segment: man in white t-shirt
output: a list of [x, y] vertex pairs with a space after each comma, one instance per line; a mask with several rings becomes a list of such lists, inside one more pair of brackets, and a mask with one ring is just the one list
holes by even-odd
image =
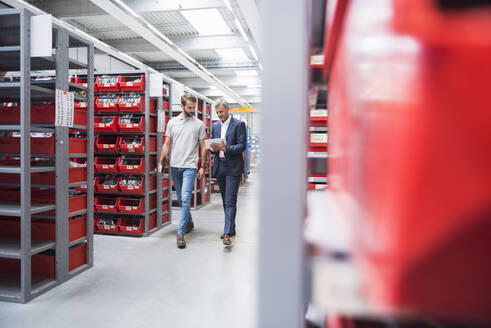
[[[193, 230], [194, 226], [190, 212], [192, 192], [194, 187], [194, 183], [197, 174], [199, 180], [203, 177], [206, 163], [206, 150], [204, 141], [205, 137], [205, 126], [203, 122], [195, 117], [195, 109], [197, 100], [195, 96], [188, 93], [181, 96], [181, 105], [182, 113], [168, 122], [165, 135], [165, 141], [161, 152], [158, 169], [162, 173], [162, 163], [171, 151], [170, 168], [170, 172], [181, 208], [181, 214], [179, 226], [176, 239], [178, 248], [186, 248], [186, 243], [184, 239], [184, 234]], [[203, 165], [197, 172], [198, 158], [198, 147], [201, 146], [201, 162]]]

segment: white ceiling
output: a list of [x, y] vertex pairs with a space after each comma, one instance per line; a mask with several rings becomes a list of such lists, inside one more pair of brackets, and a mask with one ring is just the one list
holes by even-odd
[[[223, 0], [168, 0], [164, 1], [146, 0], [124, 0], [125, 4], [140, 15], [182, 49], [246, 100], [250, 99], [260, 102], [261, 88], [256, 87], [261, 84], [259, 77], [252, 78], [238, 77], [234, 71], [256, 69], [259, 73], [258, 63], [254, 58], [249, 48], [250, 44], [257, 50], [257, 46], [247, 23], [236, 0], [230, 0], [233, 10], [228, 10]], [[171, 57], [164, 53], [103, 11], [88, 0], [71, 1], [67, 0], [31, 0], [30, 3], [56, 17], [64, 20], [116, 48], [135, 57], [145, 63], [163, 72], [167, 75], [202, 93], [209, 94], [212, 99], [217, 97], [206, 82], [197, 77], [190, 71], [186, 69]], [[201, 36], [181, 13], [181, 10], [196, 9], [217, 9], [232, 32], [226, 35]], [[249, 59], [235, 62], [223, 61], [214, 49], [241, 47]], [[249, 40], [245, 40], [238, 30], [234, 22], [235, 18], [241, 23]], [[249, 83], [257, 86], [251, 90], [246, 90]]]

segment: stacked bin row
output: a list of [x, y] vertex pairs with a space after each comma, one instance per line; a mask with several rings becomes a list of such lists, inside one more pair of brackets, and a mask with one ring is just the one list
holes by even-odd
[[[163, 225], [157, 222], [167, 223], [169, 219], [168, 209], [162, 215], [157, 205], [157, 181], [160, 176], [156, 171], [157, 161], [157, 138], [161, 135], [157, 131], [157, 107], [159, 99], [150, 98], [146, 91], [146, 73], [137, 74], [133, 73], [114, 75], [103, 75], [97, 76], [94, 86], [96, 91], [94, 129], [96, 134], [95, 141], [95, 152], [94, 168], [95, 172], [94, 189], [96, 196], [94, 203], [95, 216], [94, 227], [96, 233], [104, 233], [141, 236], [147, 235]], [[168, 177], [162, 180], [162, 185], [169, 185]], [[148, 160], [148, 172], [145, 171], [146, 160]], [[146, 132], [146, 119], [150, 128]], [[144, 211], [148, 200], [148, 212]], [[148, 219], [148, 231], [145, 223]], [[149, 144], [146, 138], [147, 133]]]

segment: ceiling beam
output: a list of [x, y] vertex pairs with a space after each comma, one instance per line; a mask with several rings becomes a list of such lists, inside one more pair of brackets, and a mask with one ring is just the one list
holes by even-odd
[[[90, 0], [79, 0], [75, 1], [71, 0], [49, 0], [47, 1], [33, 1], [32, 4], [60, 19], [69, 19], [103, 15], [107, 15], [106, 12], [90, 2]], [[124, 2], [136, 12], [141, 13], [163, 11], [170, 11], [190, 9], [204, 9], [222, 7], [226, 6], [222, 0], [202, 0], [197, 2], [193, 0], [157, 1], [153, 0], [131, 0]]]
[[[203, 66], [208, 69], [216, 70], [225, 69], [238, 69], [236, 70], [245, 69], [257, 69], [257, 62], [253, 61], [237, 62], [213, 61], [209, 62], [200, 61], [199, 63]], [[154, 68], [154, 69], [163, 71], [170, 70], [174, 70], [172, 71], [187, 69], [180, 64], [173, 62], [148, 62], [147, 64]]]
[[[262, 88], [246, 88], [242, 87], [244, 88], [232, 88], [232, 90], [238, 94], [243, 97], [246, 96], [261, 96], [262, 92]], [[218, 97], [223, 96], [223, 93], [213, 88], [209, 88], [205, 89], [195, 89], [203, 95], [207, 97]]]
[[[251, 104], [255, 103], [256, 105], [262, 102], [262, 97], [256, 96], [245, 96], [244, 99], [250, 104]], [[231, 101], [229, 101], [229, 104], [238, 104], [238, 103]], [[211, 100], [215, 100], [217, 99], [213, 99]]]
[[248, 26], [251, 31], [258, 46], [261, 50], [262, 42], [261, 29], [260, 25], [259, 12], [255, 0], [237, 0], [241, 11], [246, 21]]
[[[254, 85], [261, 84], [261, 81], [259, 77], [221, 77], [220, 80], [230, 87], [239, 87], [241, 86], [246, 87], [249, 85]], [[204, 81], [200, 79], [192, 78], [174, 78], [188, 87], [195, 89], [202, 89], [209, 88], [210, 84], [209, 84]]]
[[114, 18], [153, 44], [162, 51], [172, 57], [184, 66], [195, 73], [196, 75], [210, 84], [215, 86], [226, 94], [235, 99], [240, 103], [244, 105], [248, 105], [238, 95], [229, 90], [215, 77], [207, 73], [195, 65], [180, 52], [174, 49], [146, 27], [141, 24], [135, 17], [126, 12], [109, 0], [89, 0], [93, 3], [100, 7]]
[[[248, 44], [240, 34], [233, 34], [231, 35], [209, 36], [191, 36], [169, 37], [176, 45], [186, 52], [198, 50], [208, 50], [226, 48], [244, 48], [248, 47]], [[111, 41], [107, 41], [108, 44], [124, 52], [136, 54], [143, 52], [151, 52], [159, 49], [141, 37], [137, 39]], [[89, 31], [93, 33], [98, 31]]]

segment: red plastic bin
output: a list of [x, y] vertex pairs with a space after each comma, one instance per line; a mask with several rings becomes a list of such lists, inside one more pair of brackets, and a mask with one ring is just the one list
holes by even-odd
[[166, 202], [164, 204], [163, 202], [162, 208], [162, 212], [164, 213], [168, 211], [169, 209], [169, 204], [170, 203]]
[[119, 184], [117, 183], [113, 185], [105, 185], [103, 184], [104, 180], [104, 177], [100, 176], [95, 178], [95, 184], [94, 182], [95, 189], [99, 192], [112, 192], [110, 193], [116, 192], [120, 192]]
[[95, 81], [94, 88], [95, 89], [99, 92], [116, 92], [120, 91], [120, 87], [119, 84], [121, 80], [121, 76], [118, 76], [117, 82], [105, 83], [101, 82], [101, 76], [97, 76]]
[[80, 102], [76, 101], [75, 103], [74, 101], [74, 108], [77, 109], [82, 109], [86, 110], [88, 107], [88, 106], [87, 102]]
[[[123, 176], [118, 179], [118, 185], [121, 191], [121, 192], [131, 194], [143, 194], [145, 190], [145, 178], [146, 177], [143, 176], [139, 177], [140, 183], [138, 186], [130, 186], [122, 185], [121, 182], [123, 180]], [[149, 190], [152, 191], [156, 189], [156, 179], [155, 175], [154, 175], [149, 178], [150, 182]]]
[[169, 216], [170, 215], [166, 214], [162, 216], [162, 223], [167, 223], [169, 220]]
[[[79, 195], [75, 195], [69, 196], [69, 216], [71, 212], [72, 213], [87, 209], [87, 194], [81, 194]], [[48, 197], [47, 194], [32, 196], [33, 201], [41, 203], [46, 203], [55, 204], [55, 194], [53, 189], [48, 190], [51, 192]], [[50, 210], [52, 211], [43, 212], [39, 214], [42, 215], [52, 216], [56, 215], [56, 210]]]
[[101, 216], [97, 216], [95, 217], [96, 223], [95, 223], [97, 231], [111, 232], [115, 233], [119, 232], [118, 223], [116, 220], [116, 224], [112, 225], [105, 224], [101, 224], [99, 220]]
[[[118, 122], [119, 130], [122, 132], [138, 132], [142, 133], [145, 132], [145, 118], [144, 116], [140, 116], [138, 117], [133, 117], [131, 120], [132, 123], [126, 124], [124, 124], [119, 121]], [[155, 132], [156, 130], [156, 121], [154, 117], [150, 117], [149, 127], [149, 131], [151, 132]]]
[[103, 157], [96, 156], [94, 161], [95, 171], [97, 173], [117, 173], [118, 171], [118, 158], [114, 157], [113, 158]]
[[117, 97], [115, 102], [110, 104], [104, 103], [100, 103], [99, 100], [102, 97], [95, 97], [95, 112], [109, 112], [111, 113], [118, 112], [118, 105], [119, 97]]
[[[31, 138], [31, 154], [55, 154], [55, 137], [44, 137], [42, 138]], [[20, 154], [20, 138], [16, 137], [0, 137], [0, 153], [15, 154]], [[69, 154], [83, 154], [87, 152], [86, 139], [76, 138], [69, 138]]]
[[162, 180], [162, 188], [167, 188], [169, 185], [169, 179], [167, 178], [163, 179]]
[[95, 117], [94, 120], [94, 132], [118, 132], [119, 130], [119, 125], [120, 117], [118, 116], [114, 116], [111, 122], [107, 123], [102, 123], [102, 117]]
[[169, 109], [169, 102], [165, 100], [163, 102], [163, 109]]
[[118, 107], [120, 112], [145, 112], [145, 100], [144, 96], [139, 96], [139, 101], [136, 103], [129, 103], [124, 101], [124, 96], [120, 96], [118, 99]]
[[[119, 172], [124, 173], [132, 174], [133, 173], [144, 173], [145, 167], [144, 157], [136, 158], [126, 158], [120, 157], [118, 160], [117, 164], [118, 166]], [[150, 161], [149, 169], [152, 171], [154, 170], [156, 166], [155, 159], [153, 156]], [[122, 164], [123, 160], [125, 160], [127, 164]]]
[[142, 75], [133, 77], [124, 76], [120, 76], [118, 84], [119, 84], [119, 89], [122, 91], [138, 91], [142, 92], [145, 91], [145, 76], [143, 73]]
[[[55, 104], [47, 104], [45, 105], [35, 105], [31, 106], [31, 123], [42, 124], [55, 124]], [[17, 104], [17, 106], [11, 107], [0, 106], [0, 123], [20, 123], [20, 108]], [[74, 120], [73, 125], [79, 125], [86, 126], [87, 122], [87, 114], [86, 110], [75, 107], [74, 112]]]
[[118, 198], [112, 197], [97, 196], [95, 197], [94, 198], [94, 207], [95, 211], [99, 212], [116, 213], [118, 212], [118, 209], [117, 204]]
[[[145, 221], [143, 217], [138, 217], [134, 218], [130, 217], [121, 217], [118, 222], [118, 226], [120, 231], [126, 233], [138, 235], [142, 235], [145, 231]], [[149, 216], [149, 230], [155, 228], [156, 224], [156, 215], [155, 213]], [[134, 222], [138, 223], [138, 226], [129, 223]]]
[[[31, 183], [34, 185], [56, 185], [56, 174], [55, 170], [50, 172], [31, 173]], [[69, 183], [77, 183], [86, 181], [87, 176], [87, 172], [86, 167], [69, 167]], [[20, 183], [20, 174], [0, 173], [0, 181], [7, 183]], [[12, 166], [20, 166], [18, 164]]]
[[72, 271], [86, 264], [87, 264], [87, 243], [84, 243], [70, 247], [69, 252], [69, 271]]
[[[117, 201], [117, 208], [120, 213], [135, 214], [143, 214], [145, 211], [145, 197], [139, 198], [130, 198], [120, 197]], [[156, 198], [154, 193], [150, 197], [149, 210], [155, 209], [156, 205]]]
[[[142, 136], [138, 136], [140, 137], [135, 137], [139, 139], [140, 143], [136, 145], [128, 144], [124, 143], [127, 137], [124, 137], [120, 138], [118, 145], [121, 152], [142, 153], [144, 152], [145, 148], [145, 138]], [[155, 137], [150, 137], [150, 147], [149, 151], [152, 152], [156, 152], [156, 141]]]
[[95, 147], [98, 153], [99, 152], [118, 152], [119, 150], [120, 137], [116, 136], [98, 136], [96, 137], [95, 138]]
[[[39, 219], [33, 219], [31, 225], [31, 236], [33, 240], [39, 240], [54, 241], [56, 237], [56, 225], [55, 220]], [[86, 236], [87, 234], [87, 216], [74, 216], [69, 219], [69, 242], [77, 240]], [[20, 228], [20, 221], [19, 223], [19, 230]]]

